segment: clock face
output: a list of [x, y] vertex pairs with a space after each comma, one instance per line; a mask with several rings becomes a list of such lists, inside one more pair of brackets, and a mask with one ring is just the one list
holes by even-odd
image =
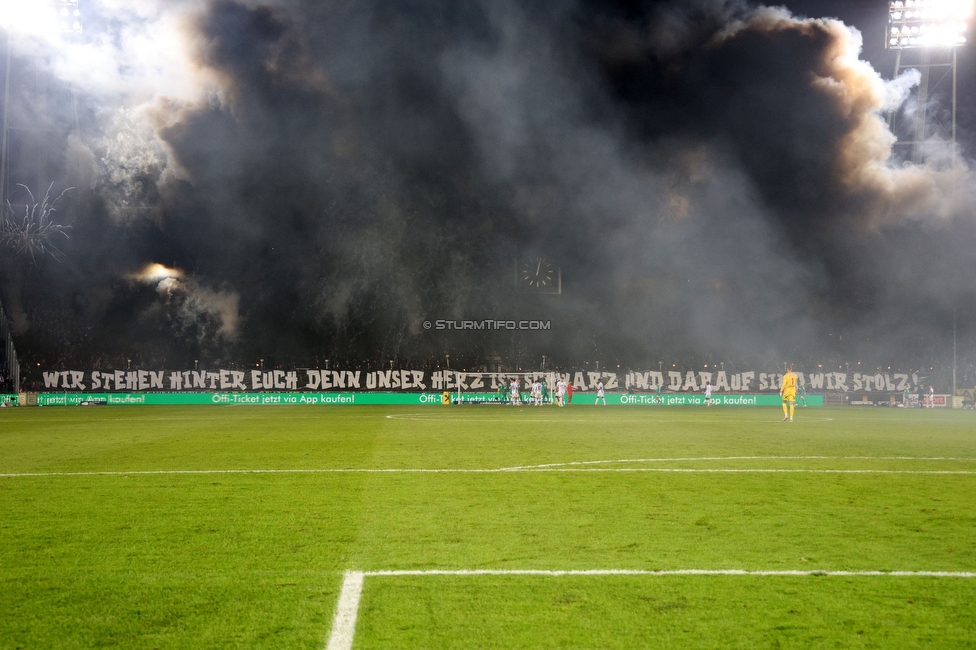
[[555, 270], [552, 264], [540, 256], [533, 260], [524, 263], [519, 267], [521, 280], [526, 286], [537, 288], [545, 288], [553, 286], [555, 277]]

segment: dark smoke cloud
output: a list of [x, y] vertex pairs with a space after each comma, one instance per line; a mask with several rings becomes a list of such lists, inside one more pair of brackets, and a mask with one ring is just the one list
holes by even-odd
[[[592, 361], [636, 367], [666, 360], [778, 361], [837, 358], [918, 363], [943, 353], [946, 316], [956, 306], [972, 321], [976, 234], [972, 179], [965, 163], [953, 169], [894, 165], [883, 110], [903, 101], [912, 77], [886, 84], [859, 56], [860, 36], [837, 20], [796, 18], [786, 11], [717, 1], [629, 4], [570, 2], [220, 2], [180, 13], [188, 67], [198, 85], [117, 110], [118, 88], [80, 93], [79, 129], [65, 127], [50, 167], [84, 187], [73, 204], [74, 233], [63, 264], [50, 260], [35, 265], [4, 251], [2, 297], [20, 325], [20, 346], [41, 359], [77, 354], [181, 365], [195, 358], [304, 364], [349, 360], [428, 359], [482, 362], [494, 355], [534, 367], [544, 354], [562, 364]], [[552, 330], [543, 334], [426, 332], [424, 320], [452, 319], [551, 318]], [[516, 291], [515, 267], [540, 255], [562, 268], [562, 296]], [[131, 276], [151, 262], [181, 269], [187, 276], [166, 286], [131, 281]]]

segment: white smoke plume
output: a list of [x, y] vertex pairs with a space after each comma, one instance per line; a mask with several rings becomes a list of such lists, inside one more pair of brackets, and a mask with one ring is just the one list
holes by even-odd
[[[646, 17], [605, 9], [599, 2], [537, 3], [501, 0], [465, 3], [463, 11], [444, 1], [330, 3], [245, 0], [93, 0], [86, 4], [82, 38], [36, 33], [16, 38], [16, 55], [36, 62], [77, 95], [80, 127], [69, 140], [68, 159], [91, 169], [87, 212], [95, 280], [102, 288], [152, 259], [191, 269], [193, 277], [166, 272], [119, 285], [154, 287], [105, 304], [138, 326], [148, 297], [167, 307], [178, 332], [201, 331], [259, 346], [279, 343], [296, 357], [334, 345], [332, 355], [442, 354], [452, 342], [426, 334], [418, 324], [429, 318], [544, 313], [565, 327], [533, 344], [532, 353], [586, 359], [598, 354], [649, 355], [661, 350], [737, 350], [771, 356], [793, 353], [794, 340], [830, 342], [835, 330], [916, 334], [911, 314], [938, 312], [976, 282], [961, 274], [945, 292], [913, 280], [928, 275], [927, 259], [951, 268], [968, 268], [974, 185], [968, 163], [895, 164], [885, 113], [905, 103], [919, 75], [910, 71], [889, 82], [861, 58], [862, 35], [835, 19], [801, 19], [786, 11], [721, 0], [651, 3]], [[560, 298], [531, 300], [513, 290], [509, 269], [523, 256], [551, 258], [564, 269], [566, 291]]]
[[184, 330], [203, 323], [204, 327], [198, 328], [202, 333], [206, 334], [208, 321], [216, 325], [215, 335], [225, 340], [233, 340], [236, 336], [240, 317], [239, 312], [240, 295], [232, 291], [214, 290], [201, 285], [181, 270], [154, 263], [147, 266], [135, 273], [129, 275], [130, 279], [155, 286], [157, 293], [169, 303], [176, 306]]

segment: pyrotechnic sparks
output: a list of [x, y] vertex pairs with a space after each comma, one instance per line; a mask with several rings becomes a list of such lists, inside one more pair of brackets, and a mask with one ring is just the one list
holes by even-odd
[[28, 254], [35, 263], [37, 255], [50, 255], [59, 262], [65, 255], [54, 243], [61, 237], [69, 238], [66, 230], [71, 227], [54, 222], [52, 217], [56, 210], [55, 205], [66, 193], [75, 188], [67, 188], [54, 200], [50, 200], [50, 193], [53, 186], [53, 182], [39, 204], [27, 186], [19, 184], [30, 195], [30, 202], [25, 204], [22, 218], [15, 216], [13, 207], [8, 200], [6, 211], [7, 215], [0, 226], [0, 243], [14, 249], [19, 253]]

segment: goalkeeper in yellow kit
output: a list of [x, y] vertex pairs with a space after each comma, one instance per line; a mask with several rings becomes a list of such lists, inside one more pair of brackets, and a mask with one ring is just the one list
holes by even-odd
[[792, 422], [793, 418], [798, 380], [797, 376], [793, 371], [791, 365], [784, 376], [780, 390], [784, 414], [784, 421], [788, 420]]

